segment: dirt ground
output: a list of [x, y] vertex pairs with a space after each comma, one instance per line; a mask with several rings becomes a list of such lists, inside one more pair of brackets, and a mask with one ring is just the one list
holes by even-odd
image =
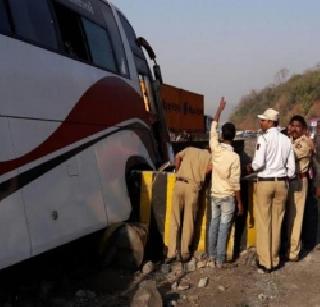
[[[89, 307], [94, 306], [104, 307], [123, 306], [130, 306], [134, 295], [140, 284], [147, 280], [154, 281], [158, 290], [161, 294], [163, 306], [274, 306], [320, 306], [320, 246], [305, 255], [302, 260], [297, 263], [286, 263], [280, 270], [270, 273], [259, 273], [255, 265], [254, 251], [244, 251], [233, 267], [221, 269], [204, 267], [198, 268], [199, 264], [206, 264], [204, 260], [196, 260], [196, 267], [191, 268], [191, 272], [186, 271], [186, 266], [182, 267], [179, 263], [171, 265], [171, 272], [164, 272], [165, 267], [160, 264], [151, 264], [151, 272], [141, 271], [131, 272], [108, 268], [79, 267], [71, 272], [59, 272], [56, 277], [46, 274], [39, 279], [35, 279], [31, 282], [24, 282], [17, 287], [10, 298], [0, 304], [5, 307], [18, 306]], [[202, 288], [198, 287], [199, 280], [204, 277], [208, 277], [208, 284]]]
[[[320, 250], [316, 249], [304, 257], [299, 263], [287, 263], [279, 270], [269, 274], [265, 273], [263, 274], [259, 273], [253, 263], [248, 265], [240, 258], [237, 263], [237, 267], [226, 269], [203, 268], [188, 274], [184, 277], [191, 285], [190, 290], [180, 291], [179, 294], [180, 299], [177, 300], [177, 306], [284, 306], [320, 306]], [[202, 288], [198, 288], [198, 282], [201, 277], [209, 277], [208, 285]], [[247, 257], [244, 254], [242, 258]]]
[[[125, 305], [129, 303], [133, 294], [132, 290], [136, 288], [141, 281], [147, 279], [156, 280], [158, 289], [162, 295], [164, 306], [282, 306], [320, 306], [320, 247], [307, 254], [299, 263], [286, 263], [280, 270], [270, 273], [258, 273], [252, 252], [244, 252], [235, 264], [235, 267], [223, 269], [209, 268], [201, 268], [189, 273], [184, 273], [179, 272], [179, 268], [172, 267], [173, 272], [165, 274], [158, 270], [148, 274], [136, 273], [136, 278], [131, 285], [132, 289], [125, 294], [129, 296], [126, 301], [117, 301], [117, 296], [113, 295], [114, 302], [103, 306], [118, 306], [122, 303]], [[207, 286], [200, 288], [198, 286], [199, 280], [204, 277], [208, 277], [208, 282]], [[185, 290], [179, 290], [179, 285], [191, 288]], [[178, 289], [172, 289], [176, 280]], [[126, 296], [122, 294], [122, 299]]]
[[[320, 244], [311, 251], [305, 253], [300, 261], [296, 263], [286, 263], [277, 271], [270, 273], [259, 273], [256, 267], [254, 250], [243, 251], [232, 267], [223, 269], [211, 268], [206, 267], [206, 261], [198, 255], [194, 261], [184, 266], [179, 263], [175, 263], [169, 267], [159, 263], [148, 262], [140, 270], [134, 271], [123, 270], [115, 267], [103, 267], [92, 259], [90, 248], [83, 249], [82, 244], [79, 249], [71, 245], [67, 253], [54, 252], [44, 257], [33, 259], [25, 264], [19, 265], [0, 272], [0, 307], [93, 307], [118, 307], [131, 306], [139, 288], [143, 288], [145, 282], [153, 283], [161, 296], [157, 303], [134, 305], [141, 307], [147, 306], [157, 307], [162, 300], [162, 306], [236, 306], [240, 307], [253, 306], [320, 306]], [[251, 155], [254, 150], [255, 140], [250, 140], [245, 147], [247, 153]], [[206, 279], [207, 283], [202, 287], [198, 286], [200, 279]], [[313, 210], [310, 215], [317, 216]]]

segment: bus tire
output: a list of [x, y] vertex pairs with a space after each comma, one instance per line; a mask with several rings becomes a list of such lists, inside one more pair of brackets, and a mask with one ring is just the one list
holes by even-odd
[[132, 157], [127, 161], [126, 168], [126, 184], [131, 205], [131, 212], [129, 220], [131, 222], [139, 222], [139, 213], [140, 199], [141, 179], [138, 173], [144, 171], [148, 170], [152, 170], [152, 167], [148, 164], [146, 160], [140, 157]]
[[99, 247], [99, 253], [103, 266], [108, 266], [113, 265], [121, 268], [125, 268], [131, 270], [137, 270], [141, 265], [144, 258], [144, 250], [148, 234], [148, 228], [142, 224], [134, 223], [120, 223], [122, 224], [113, 225], [106, 229]]

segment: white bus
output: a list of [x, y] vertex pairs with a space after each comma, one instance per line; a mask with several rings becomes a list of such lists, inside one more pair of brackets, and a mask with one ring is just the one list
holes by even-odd
[[154, 142], [150, 119], [158, 116], [159, 110], [153, 95], [151, 74], [143, 52], [136, 42], [135, 32], [125, 17], [111, 4], [101, 0], [0, 0], [0, 224], [0, 269], [104, 228], [113, 223], [128, 220], [132, 209], [125, 178], [131, 170], [148, 167], [153, 168], [161, 160], [156, 149], [162, 141]]

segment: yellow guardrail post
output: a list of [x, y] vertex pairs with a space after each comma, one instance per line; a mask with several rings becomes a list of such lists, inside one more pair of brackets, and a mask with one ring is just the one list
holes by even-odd
[[[175, 177], [175, 173], [167, 173], [163, 174], [166, 178], [165, 186], [159, 188], [161, 189], [155, 189], [154, 185], [158, 183], [153, 181], [156, 175], [155, 172], [149, 171], [142, 171], [141, 176], [140, 203], [140, 214], [139, 212], [140, 222], [150, 225], [150, 219], [152, 206], [164, 206], [163, 210], [164, 212], [164, 221], [159, 230], [162, 236], [163, 242], [167, 247], [170, 240], [170, 229], [172, 206], [173, 193], [176, 179]], [[197, 251], [202, 252], [206, 252], [207, 244], [208, 211], [210, 197], [206, 197], [209, 187], [205, 190], [200, 193], [199, 198], [199, 204], [197, 220], [195, 227], [195, 237], [194, 235], [195, 242], [194, 246]], [[234, 250], [235, 228], [234, 223], [233, 223], [229, 237], [227, 249], [227, 259], [230, 260], [234, 258]], [[155, 190], [165, 193], [165, 198], [161, 197], [165, 203], [158, 203], [154, 200], [160, 195], [153, 195]], [[161, 208], [153, 207], [158, 210]]]
[[173, 192], [175, 184], [176, 179], [174, 173], [168, 173], [167, 176], [167, 181], [166, 200], [166, 208], [165, 221], [164, 238], [164, 242], [166, 246], [168, 246], [170, 239], [170, 228], [171, 216], [172, 206]]
[[248, 187], [248, 206], [247, 227], [247, 248], [254, 247], [256, 246], [256, 235], [255, 218], [254, 205], [256, 202], [256, 192], [255, 194], [256, 188], [256, 184], [258, 184], [254, 181], [250, 181]]
[[152, 190], [153, 172], [151, 171], [143, 171], [141, 174], [140, 182], [141, 186], [140, 191], [140, 204], [139, 217], [139, 221], [149, 226], [151, 213], [152, 195]]

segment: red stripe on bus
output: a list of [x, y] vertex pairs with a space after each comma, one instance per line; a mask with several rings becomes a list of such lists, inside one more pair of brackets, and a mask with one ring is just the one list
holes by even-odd
[[108, 77], [98, 81], [85, 92], [61, 125], [47, 139], [34, 149], [22, 156], [8, 161], [0, 162], [0, 175], [13, 170], [24, 165], [80, 140], [104, 130], [121, 122], [135, 117], [147, 121], [147, 115], [142, 98], [134, 89], [121, 79], [114, 77]]

